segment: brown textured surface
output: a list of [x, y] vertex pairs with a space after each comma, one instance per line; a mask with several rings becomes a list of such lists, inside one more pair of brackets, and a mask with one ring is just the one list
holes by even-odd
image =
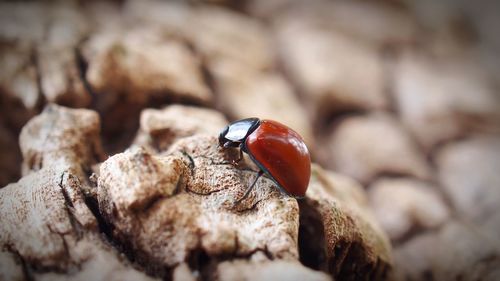
[[[377, 1], [313, 0], [306, 3], [295, 0], [214, 1], [176, 2], [144, 1], [40, 2], [0, 2], [0, 187], [0, 280], [109, 280], [162, 278], [176, 280], [274, 278], [283, 270], [298, 280], [341, 280], [386, 278], [398, 280], [498, 280], [500, 217], [498, 213], [499, 122], [499, 101], [498, 16], [495, 1]], [[283, 197], [266, 177], [260, 179], [255, 190], [238, 206], [231, 206], [255, 175], [256, 167], [247, 160], [237, 167], [230, 164], [238, 152], [217, 150], [216, 141], [218, 130], [234, 119], [253, 116], [278, 120], [302, 134], [316, 164], [306, 200], [299, 202]], [[395, 259], [391, 268], [391, 246]]]
[[[310, 258], [298, 253], [308, 250], [308, 240], [314, 240], [315, 233], [306, 233], [299, 239], [300, 228], [316, 227], [308, 220], [300, 220], [299, 213], [304, 209], [313, 212], [311, 219], [324, 223], [325, 244], [317, 246], [327, 259], [313, 266], [345, 279], [352, 279], [356, 276], [384, 277], [391, 262], [390, 248], [383, 233], [379, 232], [373, 218], [365, 215], [368, 211], [364, 195], [358, 186], [352, 187], [327, 175], [317, 166], [311, 188], [311, 199], [307, 199], [301, 209], [296, 200], [280, 193], [269, 178], [261, 178], [251, 195], [239, 205], [233, 203], [240, 197], [257, 172], [243, 162], [237, 167], [231, 163], [235, 153], [219, 148], [215, 133], [207, 134], [188, 127], [178, 134], [178, 139], [165, 151], [153, 151], [134, 145], [123, 153], [115, 154], [99, 164], [96, 175], [90, 177], [90, 166], [99, 159], [99, 123], [95, 112], [82, 109], [72, 109], [51, 105], [40, 115], [31, 120], [23, 129], [21, 141], [25, 162], [25, 176], [18, 182], [4, 187], [0, 192], [1, 226], [0, 241], [5, 251], [1, 258], [12, 263], [14, 257], [21, 261], [23, 277], [39, 279], [50, 278], [84, 278], [92, 276], [103, 281], [110, 274], [117, 270], [116, 278], [131, 273], [137, 278], [148, 279], [141, 271], [155, 277], [173, 278], [178, 274], [201, 274], [203, 279], [234, 280], [234, 272], [254, 267], [253, 272], [269, 280], [281, 270], [292, 270], [288, 273], [299, 281], [302, 275], [313, 280], [329, 280], [328, 275], [307, 268], [299, 262], [308, 263]], [[192, 116], [217, 116], [215, 111], [178, 106], [158, 112], [161, 118], [168, 119], [171, 109], [196, 112]], [[358, 188], [357, 198], [350, 191], [319, 204], [314, 199], [315, 188], [320, 192], [341, 193], [352, 188]], [[335, 260], [336, 250], [364, 266], [353, 269], [349, 263]], [[103, 268], [94, 265], [105, 254], [116, 266]], [[4, 268], [6, 276], [19, 274], [18, 268]], [[182, 115], [175, 115], [173, 125], [183, 121]], [[188, 263], [188, 269], [177, 269], [178, 264]], [[195, 127], [200, 128], [205, 119], [199, 118]], [[123, 252], [129, 260], [119, 257], [117, 252]]]

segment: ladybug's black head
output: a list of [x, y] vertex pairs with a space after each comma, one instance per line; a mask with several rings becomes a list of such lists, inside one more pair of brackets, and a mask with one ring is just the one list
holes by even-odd
[[219, 144], [220, 146], [225, 148], [230, 147], [236, 147], [240, 144], [237, 144], [234, 142], [226, 138], [226, 136], [229, 130], [229, 126], [227, 126], [220, 132], [219, 137]]
[[242, 119], [234, 122], [230, 124], [223, 129], [219, 135], [219, 145], [225, 148], [232, 147], [236, 147], [240, 146], [240, 144], [244, 142], [248, 135], [250, 135], [259, 125], [261, 121], [257, 118], [245, 118], [247, 119]]

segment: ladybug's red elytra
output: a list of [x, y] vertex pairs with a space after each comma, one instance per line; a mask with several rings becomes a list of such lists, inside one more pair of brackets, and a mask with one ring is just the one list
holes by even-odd
[[240, 161], [243, 152], [247, 153], [252, 160], [260, 169], [257, 176], [241, 198], [236, 201], [236, 204], [246, 198], [257, 181], [260, 176], [265, 173], [274, 181], [283, 192], [296, 198], [304, 197], [309, 183], [311, 167], [310, 160], [310, 154], [301, 136], [296, 132], [290, 128], [278, 122], [270, 120], [261, 120], [257, 118], [246, 118], [234, 122], [225, 127], [221, 132], [219, 136], [219, 143], [222, 148], [236, 147], [240, 147]]

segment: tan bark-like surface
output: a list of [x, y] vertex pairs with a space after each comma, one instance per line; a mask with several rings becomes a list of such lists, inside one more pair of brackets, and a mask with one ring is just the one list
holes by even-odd
[[[364, 1], [324, 0], [180, 1], [1, 2], [0, 11], [0, 280], [130, 280], [153, 279], [178, 280], [248, 280], [252, 279], [327, 280], [393, 279], [398, 280], [496, 280], [500, 263], [499, 237], [500, 229], [498, 175], [500, 117], [498, 28], [500, 22], [495, 1]], [[268, 178], [262, 177], [249, 197], [239, 205], [233, 205], [256, 175], [257, 167], [248, 159], [234, 166], [237, 150], [220, 150], [217, 144], [218, 133], [229, 121], [249, 117], [270, 118], [290, 126], [304, 137], [315, 163], [306, 199], [296, 200], [282, 195]]]
[[[134, 145], [124, 152], [112, 156], [93, 168], [97, 174], [90, 176], [92, 166], [100, 161], [99, 120], [95, 112], [52, 105], [26, 125], [21, 134], [21, 146], [24, 158], [24, 178], [0, 190], [1, 226], [0, 242], [7, 252], [1, 256], [6, 262], [21, 261], [23, 278], [46, 279], [76, 279], [93, 278], [104, 280], [111, 274], [118, 281], [125, 275], [130, 279], [155, 277], [172, 278], [184, 274], [215, 280], [234, 280], [235, 272], [248, 271], [270, 281], [280, 271], [285, 270], [296, 279], [327, 280], [336, 276], [351, 280], [358, 276], [370, 276], [378, 280], [386, 276], [391, 263], [391, 251], [387, 240], [367, 210], [367, 201], [359, 186], [330, 174], [315, 165], [308, 199], [300, 202], [281, 193], [269, 178], [261, 178], [248, 198], [237, 205], [233, 204], [243, 193], [256, 174], [255, 167], [245, 163], [236, 166], [231, 163], [237, 155], [237, 151], [226, 151], [220, 148], [215, 134], [202, 125], [210, 117], [224, 121], [215, 111], [178, 106], [169, 107], [161, 111], [144, 111], [141, 130], [142, 138], [172, 144], [165, 150]], [[163, 120], [162, 129], [172, 133], [157, 135], [153, 129], [157, 120]], [[19, 274], [19, 267], [4, 268], [6, 276]], [[105, 267], [98, 266], [100, 259], [110, 259]], [[303, 265], [300, 261], [325, 273], [317, 272]], [[190, 119], [184, 119], [182, 112], [191, 112]], [[175, 268], [187, 263], [188, 269]], [[319, 253], [310, 252], [313, 246]], [[311, 228], [320, 233], [310, 233]], [[351, 267], [356, 262], [360, 267]]]

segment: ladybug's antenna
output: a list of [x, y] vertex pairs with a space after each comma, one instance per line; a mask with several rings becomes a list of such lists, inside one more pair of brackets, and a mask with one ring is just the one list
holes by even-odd
[[234, 202], [234, 205], [237, 205], [247, 197], [249, 197], [248, 196], [255, 185], [257, 181], [257, 180], [265, 173], [261, 170], [260, 169], [257, 175], [250, 186], [248, 187], [243, 196]]

